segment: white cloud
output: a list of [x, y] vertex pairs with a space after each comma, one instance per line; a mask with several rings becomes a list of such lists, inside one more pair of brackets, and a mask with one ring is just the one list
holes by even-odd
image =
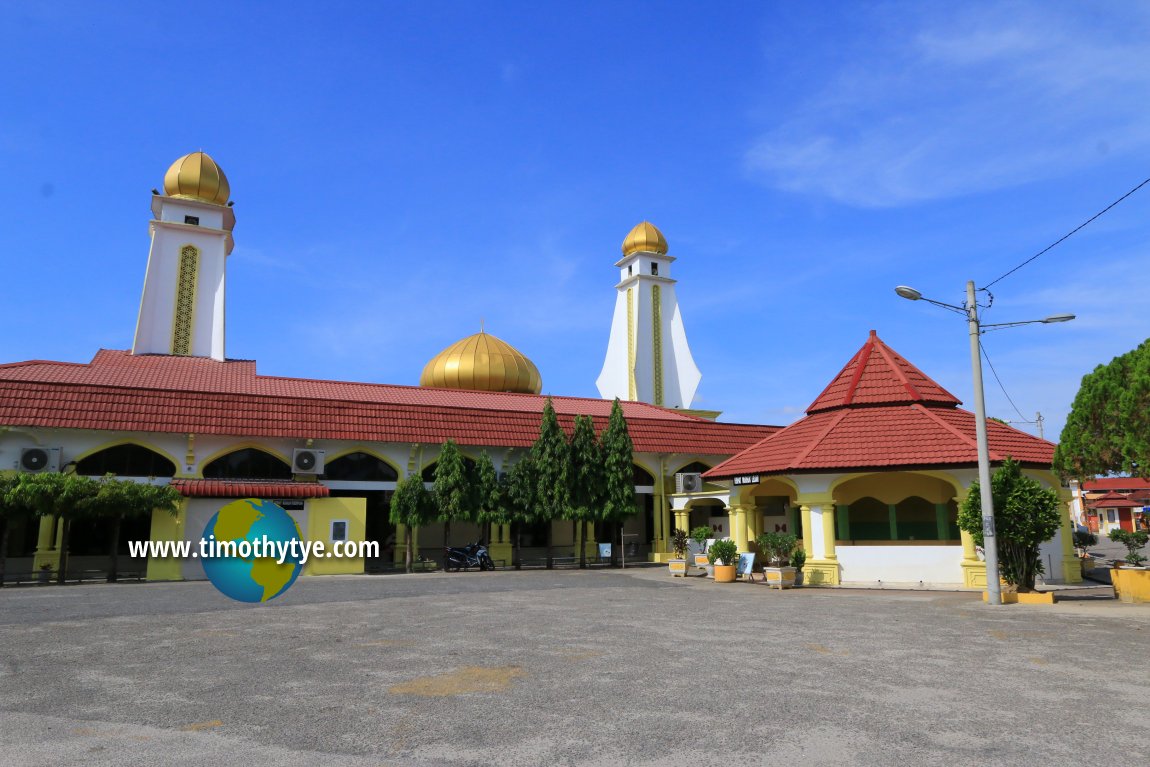
[[875, 19], [873, 53], [853, 56], [835, 72], [816, 74], [801, 102], [758, 140], [745, 157], [750, 172], [778, 188], [826, 197], [860, 207], [890, 207], [996, 189], [1056, 176], [1150, 147], [1150, 127], [1143, 107], [1150, 99], [1150, 14], [1144, 6], [1119, 5], [1110, 10], [1041, 4], [943, 6], [943, 11], [929, 17], [912, 18], [920, 6], [899, 6], [897, 13], [910, 16], [911, 31], [892, 39], [881, 36], [890, 19]]

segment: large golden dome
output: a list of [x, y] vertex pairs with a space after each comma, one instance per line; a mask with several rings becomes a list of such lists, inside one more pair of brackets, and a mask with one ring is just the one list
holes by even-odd
[[169, 196], [188, 198], [219, 205], [226, 205], [230, 194], [230, 186], [223, 171], [209, 155], [201, 151], [188, 154], [175, 161], [166, 172], [164, 179], [164, 193]]
[[527, 357], [502, 340], [482, 331], [450, 345], [427, 363], [419, 380], [422, 387], [540, 394], [542, 386], [541, 377], [537, 368]]
[[622, 245], [622, 251], [625, 257], [638, 252], [649, 252], [664, 255], [668, 252], [667, 242], [659, 229], [649, 222], [643, 221], [632, 229], [625, 239]]

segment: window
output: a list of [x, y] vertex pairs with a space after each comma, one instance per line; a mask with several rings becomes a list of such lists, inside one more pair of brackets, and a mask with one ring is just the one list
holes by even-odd
[[1116, 522], [1116, 511], [1112, 509], [1107, 511], [1107, 519], [1110, 524]]
[[185, 215], [184, 218], [184, 222], [187, 224], [199, 226], [199, 216]]
[[354, 452], [341, 457], [327, 463], [324, 472], [325, 478], [329, 480], [360, 481], [377, 481], [384, 482], [395, 481], [399, 478], [396, 469], [378, 458], [369, 454], [361, 452]]
[[332, 520], [331, 525], [330, 541], [335, 542], [342, 542], [348, 540], [348, 520]]
[[659, 274], [658, 269], [658, 264], [655, 262], [651, 262], [651, 274], [656, 276]]
[[628, 276], [632, 276], [633, 274], [633, 265], [628, 265], [627, 270], [628, 268]]
[[258, 449], [246, 448], [221, 456], [204, 467], [203, 474], [204, 478], [222, 479], [226, 478], [241, 479], [292, 479], [291, 468], [287, 463], [272, 455]]
[[79, 462], [75, 473], [86, 476], [101, 476], [110, 473], [120, 476], [155, 477], [170, 477], [175, 475], [175, 466], [171, 461], [160, 454], [147, 448], [133, 444], [124, 444], [105, 449], [88, 456]]

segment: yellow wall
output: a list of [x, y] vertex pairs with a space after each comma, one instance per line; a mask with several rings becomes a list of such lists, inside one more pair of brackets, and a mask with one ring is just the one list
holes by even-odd
[[[189, 499], [185, 498], [181, 500], [176, 516], [161, 510], [153, 510], [151, 524], [150, 539], [154, 541], [178, 541], [183, 539], [183, 533]], [[157, 557], [150, 557], [147, 566], [147, 581], [170, 581], [183, 579], [183, 560], [172, 557], [161, 558]]]
[[[332, 520], [348, 520], [348, 541], [365, 541], [366, 502], [365, 498], [315, 498], [308, 501], [308, 524], [305, 533], [309, 541], [324, 541], [326, 551], [331, 549], [330, 533]], [[310, 558], [304, 566], [302, 575], [347, 574], [364, 573], [364, 557], [350, 558], [340, 558]]]

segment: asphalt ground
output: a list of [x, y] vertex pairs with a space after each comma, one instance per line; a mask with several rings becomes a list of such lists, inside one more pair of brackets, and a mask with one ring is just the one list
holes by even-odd
[[799, 589], [780, 593], [755, 584], [673, 579], [660, 569], [302, 578], [281, 598], [258, 607], [232, 602], [205, 583], [94, 585], [0, 590], [0, 765], [244, 765], [674, 765], [693, 764], [980, 765], [1146, 764], [1150, 759], [1148, 715], [1150, 607], [1102, 600], [1108, 589], [1075, 592], [1076, 600], [1052, 606], [985, 606], [971, 593]]

